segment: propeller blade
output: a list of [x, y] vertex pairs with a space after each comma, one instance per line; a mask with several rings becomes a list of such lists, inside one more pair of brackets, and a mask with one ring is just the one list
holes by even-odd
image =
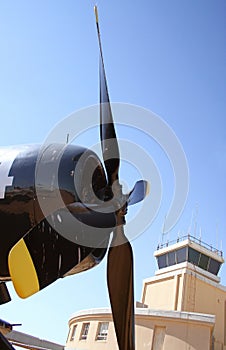
[[0, 305], [1, 305], [10, 301], [11, 301], [11, 298], [7, 287], [5, 282], [0, 282]]
[[138, 181], [137, 181], [133, 189], [129, 194], [128, 203], [128, 205], [133, 205], [141, 201], [149, 194], [150, 190], [150, 186], [148, 182], [144, 180], [140, 180]]
[[110, 298], [112, 312], [118, 344], [120, 350], [135, 350], [135, 339], [134, 316], [134, 302], [133, 279], [133, 254], [131, 245], [124, 234], [122, 225], [115, 227], [112, 243], [108, 253], [107, 276], [109, 296]]
[[99, 69], [100, 89], [100, 134], [101, 144], [103, 156], [104, 161], [108, 179], [108, 185], [111, 186], [118, 178], [118, 173], [120, 162], [119, 150], [114, 124], [111, 108], [108, 90], [105, 70], [103, 56], [100, 34], [97, 7], [94, 7], [96, 18], [96, 22], [100, 54], [100, 65]]
[[116, 226], [116, 222], [115, 209], [110, 203], [108, 206], [106, 201], [103, 206], [94, 204], [89, 204], [77, 202], [74, 203], [70, 204], [66, 207], [79, 221], [91, 227], [98, 228], [112, 228], [112, 231], [115, 226]]

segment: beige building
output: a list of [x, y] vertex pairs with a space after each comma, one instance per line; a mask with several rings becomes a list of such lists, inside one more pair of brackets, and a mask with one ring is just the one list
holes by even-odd
[[[218, 273], [223, 262], [222, 252], [200, 242], [195, 238], [188, 236], [172, 244], [159, 247], [154, 254], [157, 260], [158, 268], [154, 276], [144, 280], [141, 301], [136, 305], [135, 314], [136, 350], [226, 350], [226, 288], [220, 284]], [[75, 313], [69, 320], [69, 331], [66, 348], [76, 350], [110, 350], [118, 350], [110, 309], [92, 309]]]

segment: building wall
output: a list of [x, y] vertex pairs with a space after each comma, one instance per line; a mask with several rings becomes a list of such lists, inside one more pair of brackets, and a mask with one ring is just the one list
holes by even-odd
[[[114, 323], [113, 325], [111, 314], [108, 312], [100, 314], [96, 313], [94, 316], [92, 310], [90, 311], [86, 311], [84, 315], [82, 314], [76, 318], [72, 317], [69, 322], [69, 332], [66, 346], [70, 349], [74, 349], [77, 348], [87, 350], [87, 349], [98, 350], [107, 349], [111, 343], [112, 349], [117, 349], [117, 343], [114, 328]], [[106, 340], [97, 340], [97, 336], [98, 326], [100, 322], [109, 322], [108, 336]], [[82, 341], [81, 336], [82, 328], [84, 323], [90, 323], [87, 339], [83, 340]], [[71, 337], [74, 325], [77, 325], [75, 335], [72, 341]]]
[[165, 273], [160, 273], [153, 277], [144, 281], [142, 302], [152, 309], [169, 310], [175, 310], [216, 315], [216, 322], [213, 335], [215, 340], [215, 346], [214, 350], [216, 350], [219, 345], [220, 350], [224, 347], [226, 348], [226, 288], [222, 286], [217, 282], [209, 278], [209, 274], [200, 273], [200, 269], [196, 268], [192, 265], [186, 263], [182, 268], [173, 270], [171, 269], [165, 270]]
[[210, 349], [212, 327], [210, 324], [206, 325], [202, 323], [181, 321], [181, 319], [177, 320], [173, 319], [169, 319], [164, 316], [160, 318], [155, 317], [143, 318], [137, 317], [136, 322], [136, 336], [137, 340], [136, 349], [151, 350], [166, 350], [170, 349], [175, 350], [187, 350], [189, 345], [189, 350], [199, 350]]
[[174, 310], [174, 298], [171, 297], [176, 294], [175, 293], [175, 281], [174, 276], [170, 276], [167, 278], [162, 278], [164, 279], [154, 281], [149, 284], [144, 298], [142, 298], [142, 302], [147, 305], [148, 305], [149, 308], [165, 310]]
[[165, 349], [178, 349], [185, 350], [189, 349], [193, 350], [210, 349], [211, 339], [211, 330], [207, 327], [203, 327], [203, 325], [191, 324], [188, 327], [184, 324], [177, 324], [176, 327], [173, 323], [168, 327], [167, 334], [166, 345]]
[[201, 279], [193, 274], [187, 275], [187, 279], [186, 298], [187, 302], [184, 308], [185, 311], [193, 311], [200, 313], [207, 313], [216, 315], [216, 320], [214, 332], [214, 336], [216, 345], [219, 343], [222, 346], [226, 346], [226, 324], [225, 320], [226, 316], [225, 312], [226, 296], [226, 292], [225, 288], [215, 283], [211, 282], [207, 279]]
[[[211, 345], [212, 333], [214, 325], [214, 317], [186, 313], [170, 312], [154, 312], [149, 309], [136, 309], [136, 325], [135, 329], [136, 343], [136, 349], [143, 350], [187, 350], [189, 345], [189, 350], [211, 350]], [[89, 310], [71, 318], [69, 322], [70, 331], [67, 343], [67, 349], [106, 350], [118, 350], [112, 319], [109, 311], [100, 312], [93, 310]], [[109, 327], [107, 339], [100, 341], [96, 341], [96, 336], [99, 322], [105, 322], [109, 321]], [[89, 332], [86, 340], [80, 340], [81, 331], [84, 323], [90, 322]], [[70, 335], [75, 325], [77, 326], [75, 340], [70, 340]]]

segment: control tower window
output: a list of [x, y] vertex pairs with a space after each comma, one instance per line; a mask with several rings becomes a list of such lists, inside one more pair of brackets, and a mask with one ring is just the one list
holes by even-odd
[[169, 251], [164, 254], [157, 256], [157, 260], [159, 269], [165, 268], [168, 267], [185, 262], [188, 262], [195, 265], [196, 266], [217, 276], [219, 271], [222, 264], [222, 263], [207, 255], [189, 246], [184, 246], [184, 247]]
[[176, 264], [176, 256], [175, 251], [172, 251], [168, 253], [168, 265], [171, 266], [175, 264]]
[[221, 263], [217, 261], [214, 259], [210, 258], [209, 266], [208, 270], [209, 272], [214, 274], [217, 275], [221, 266]]
[[176, 259], [178, 264], [183, 262], [187, 261], [187, 247], [183, 247], [183, 248], [177, 250], [176, 253]]
[[209, 262], [209, 259], [211, 259], [207, 256], [203, 254], [200, 255], [199, 267], [200, 267], [205, 270], [207, 270]]
[[167, 267], [166, 254], [164, 254], [159, 256], [158, 255], [157, 262], [158, 260], [158, 265], [159, 269], [166, 267]]
[[200, 253], [192, 248], [189, 247], [188, 254], [188, 261], [192, 263], [197, 266], [198, 266], [200, 255]]

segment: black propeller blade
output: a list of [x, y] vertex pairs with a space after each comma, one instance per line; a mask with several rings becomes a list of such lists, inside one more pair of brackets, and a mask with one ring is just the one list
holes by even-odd
[[108, 253], [107, 276], [110, 301], [118, 344], [120, 350], [135, 350], [134, 302], [133, 277], [133, 254], [131, 246], [124, 234], [123, 227], [125, 223], [125, 217], [127, 206], [126, 200], [129, 196], [124, 196], [118, 180], [119, 165], [120, 165], [118, 144], [116, 136], [107, 86], [99, 28], [98, 19], [97, 7], [95, 6], [96, 23], [100, 50], [100, 135], [102, 146], [103, 157], [108, 179], [108, 186], [105, 200], [108, 200], [108, 193], [114, 183], [115, 207], [116, 217], [117, 223], [113, 233], [113, 239]]
[[[108, 253], [107, 276], [108, 288], [116, 334], [118, 345], [120, 350], [135, 350], [135, 332], [134, 309], [134, 294], [133, 271], [133, 255], [132, 248], [124, 233], [123, 224], [118, 223], [113, 234], [113, 239]], [[119, 212], [116, 214], [119, 221], [124, 221], [124, 213], [123, 215]]]
[[100, 65], [99, 69], [100, 87], [100, 134], [101, 142], [103, 157], [107, 174], [109, 187], [111, 187], [114, 181], [118, 180], [118, 173], [120, 162], [119, 150], [114, 125], [108, 91], [103, 57], [99, 26], [98, 17], [97, 7], [95, 5], [94, 10], [95, 8], [96, 21], [98, 37], [100, 53]]

